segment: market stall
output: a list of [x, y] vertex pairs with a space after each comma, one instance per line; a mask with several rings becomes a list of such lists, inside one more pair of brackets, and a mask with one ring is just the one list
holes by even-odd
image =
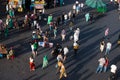
[[0, 44], [0, 58], [4, 57], [3, 56], [3, 55], [7, 55], [8, 52], [6, 46], [4, 44]]
[[18, 12], [22, 12], [23, 10], [22, 5], [22, 1], [24, 0], [8, 0], [9, 9], [13, 8], [18, 10]]
[[44, 0], [36, 0], [34, 3], [34, 7], [35, 13], [37, 13], [44, 14], [44, 10], [45, 2]]

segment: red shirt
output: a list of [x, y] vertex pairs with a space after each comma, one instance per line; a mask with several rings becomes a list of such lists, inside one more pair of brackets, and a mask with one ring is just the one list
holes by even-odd
[[109, 62], [108, 59], [105, 59], [105, 63], [104, 66], [108, 66]]

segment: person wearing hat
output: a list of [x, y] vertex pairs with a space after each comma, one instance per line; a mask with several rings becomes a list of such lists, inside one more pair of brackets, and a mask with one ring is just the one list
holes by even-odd
[[74, 42], [73, 45], [74, 53], [76, 56], [79, 46], [77, 42]]
[[32, 34], [32, 39], [35, 40], [37, 39], [37, 36], [36, 31], [33, 31]]

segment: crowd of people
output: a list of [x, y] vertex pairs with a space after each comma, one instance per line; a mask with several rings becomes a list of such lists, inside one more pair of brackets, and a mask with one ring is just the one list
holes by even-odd
[[109, 60], [109, 55], [111, 52], [112, 47], [112, 43], [109, 38], [109, 32], [110, 32], [108, 27], [105, 31], [105, 34], [103, 39], [100, 43], [100, 53], [103, 54], [103, 55], [104, 56], [99, 59], [98, 60], [99, 64], [96, 70], [96, 73], [107, 72], [109, 69], [110, 67], [110, 74], [108, 78], [108, 80], [117, 80], [117, 69], [118, 69], [116, 65], [117, 64], [111, 64]]
[[[78, 28], [74, 29], [74, 22], [75, 18], [80, 12], [81, 11], [82, 11], [80, 7], [80, 4], [77, 0], [73, 6], [73, 9], [71, 10], [67, 13], [68, 12], [63, 12], [62, 15], [59, 16], [55, 19], [57, 20], [54, 20], [54, 16], [51, 14], [50, 13], [47, 20], [48, 30], [44, 31], [42, 29], [40, 25], [38, 20], [36, 19], [33, 20], [32, 24], [34, 27], [34, 29], [32, 33], [32, 41], [30, 43], [32, 51], [32, 54], [29, 59], [30, 63], [30, 71], [34, 71], [35, 69], [35, 65], [34, 61], [37, 56], [38, 50], [38, 49], [41, 45], [43, 48], [47, 47], [52, 48], [52, 49], [51, 53], [52, 57], [56, 58], [57, 61], [56, 66], [57, 70], [56, 71], [57, 74], [60, 73], [59, 79], [61, 80], [63, 77], [67, 77], [66, 69], [65, 66], [65, 62], [67, 58], [67, 56], [69, 52], [69, 48], [68, 46], [64, 46], [64, 48], [60, 43], [60, 42], [58, 43], [50, 42], [52, 38], [54, 40], [59, 36], [61, 37], [61, 42], [67, 41], [70, 40], [74, 41], [73, 42], [73, 46], [74, 54], [76, 57], [78, 52], [79, 46], [79, 40], [80, 28]], [[70, 31], [74, 34], [71, 34], [70, 38], [66, 38], [67, 34], [65, 29], [59, 30], [61, 26], [66, 26], [68, 25], [69, 27], [69, 31]], [[42, 67], [43, 69], [48, 66], [49, 62], [48, 57], [46, 54], [43, 58], [43, 63]], [[58, 31], [62, 32], [59, 34]], [[82, 6], [83, 8], [83, 3]]]

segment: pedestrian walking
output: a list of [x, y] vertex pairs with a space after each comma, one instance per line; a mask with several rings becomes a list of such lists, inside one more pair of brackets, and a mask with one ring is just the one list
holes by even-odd
[[12, 17], [9, 17], [8, 22], [8, 27], [11, 29], [13, 29], [13, 21]]
[[62, 41], [64, 41], [66, 36], [66, 33], [64, 28], [61, 32]]
[[101, 58], [98, 60], [99, 64], [97, 68], [96, 73], [101, 73], [103, 69], [105, 62], [105, 58]]
[[51, 13], [48, 17], [48, 18], [47, 22], [48, 26], [53, 19], [53, 17]]
[[71, 20], [72, 15], [72, 11], [69, 11], [68, 14], [68, 19]]
[[60, 65], [60, 75], [59, 79], [61, 80], [63, 77], [67, 77], [67, 75], [65, 67], [63, 63]]
[[4, 27], [5, 25], [4, 30], [4, 34], [6, 35], [4, 35], [6, 39], [8, 37], [9, 31], [8, 27], [5, 23]]
[[66, 47], [68, 46], [64, 47], [63, 52], [64, 50], [64, 62], [66, 59], [67, 55], [69, 51], [68, 47]]
[[117, 66], [113, 64], [109, 67], [111, 68], [110, 72], [110, 76], [109, 76], [108, 80], [117, 80], [117, 76], [116, 72], [117, 70]]
[[54, 35], [54, 40], [56, 38], [57, 34], [57, 27], [55, 27], [53, 31]]
[[74, 32], [74, 42], [77, 42], [79, 39], [80, 29], [78, 27]]
[[35, 29], [37, 29], [37, 21], [35, 20], [34, 19], [33, 24]]
[[15, 16], [13, 8], [10, 8], [9, 10], [9, 14], [12, 19], [14, 16]]
[[86, 13], [85, 16], [86, 22], [88, 22], [90, 18], [90, 14], [88, 13]]
[[76, 5], [74, 3], [73, 8], [73, 12], [76, 12]]
[[78, 50], [79, 46], [77, 42], [75, 42], [73, 43], [74, 55], [76, 55]]
[[32, 40], [37, 40], [38, 36], [37, 38], [37, 33], [38, 32], [34, 31], [32, 33]]
[[33, 57], [34, 56], [30, 56], [29, 60], [30, 70], [31, 71], [35, 71], [35, 65]]
[[105, 71], [106, 73], [107, 69], [109, 62], [108, 58], [105, 56], [105, 60], [104, 69], [104, 73]]
[[48, 59], [46, 54], [43, 58], [43, 62], [42, 69], [43, 69], [48, 66]]
[[105, 55], [109, 54], [112, 46], [112, 44], [109, 40], [106, 45], [106, 50]]
[[116, 73], [117, 69], [117, 66], [114, 64], [113, 64], [109, 67], [111, 68], [110, 72], [112, 73]]
[[6, 4], [6, 14], [8, 14], [9, 8], [9, 4]]
[[11, 47], [6, 57], [8, 58], [6, 59], [10, 59], [14, 60], [15, 56], [15, 54], [13, 48], [14, 47]]
[[59, 73], [60, 69], [61, 66], [63, 62], [62, 61], [58, 61], [56, 65], [57, 71], [56, 69], [56, 74]]
[[108, 27], [105, 31], [105, 37], [107, 40], [109, 32], [109, 28]]
[[66, 26], [67, 22], [68, 16], [67, 14], [64, 14], [64, 23]]
[[35, 54], [33, 42], [31, 42], [30, 45], [31, 45], [32, 55], [36, 56], [35, 55]]
[[51, 32], [53, 28], [53, 22], [51, 21], [49, 25], [49, 28]]
[[30, 43], [31, 45], [32, 52], [34, 59], [37, 54], [38, 44], [36, 40], [35, 41], [34, 43], [33, 41]]
[[73, 21], [70, 21], [69, 25], [69, 29], [72, 31], [74, 25]]
[[39, 24], [38, 22], [36, 25], [37, 30], [40, 31], [41, 29], [40, 25]]
[[80, 5], [79, 3], [76, 7], [76, 14], [77, 16], [80, 11]]
[[80, 3], [80, 11], [83, 12], [84, 4], [85, 3]]
[[64, 0], [60, 0], [60, 6], [63, 6], [64, 4]]
[[64, 60], [62, 54], [63, 53], [58, 53], [57, 60], [58, 62], [61, 61], [63, 62]]
[[100, 49], [101, 53], [102, 53], [105, 47], [105, 43], [103, 39], [100, 43]]

